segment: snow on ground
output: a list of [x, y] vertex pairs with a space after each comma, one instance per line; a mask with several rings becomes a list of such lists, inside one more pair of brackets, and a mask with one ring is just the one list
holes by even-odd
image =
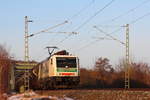
[[24, 94], [18, 94], [8, 97], [8, 99], [6, 100], [75, 100], [73, 99], [68, 97], [58, 98], [60, 97], [46, 96], [37, 95], [36, 93], [32, 92], [28, 92], [27, 94], [23, 93]]

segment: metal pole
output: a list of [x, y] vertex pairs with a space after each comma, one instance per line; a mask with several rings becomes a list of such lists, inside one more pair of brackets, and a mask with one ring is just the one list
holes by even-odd
[[130, 66], [129, 53], [129, 24], [126, 24], [126, 59], [125, 72], [125, 89], [129, 89], [130, 87]]
[[[28, 18], [29, 17], [25, 16], [25, 54], [24, 58], [25, 62], [27, 62], [28, 64], [29, 60], [29, 51], [28, 38]], [[25, 70], [25, 74], [24, 83], [25, 90], [29, 90], [29, 73], [28, 66]]]

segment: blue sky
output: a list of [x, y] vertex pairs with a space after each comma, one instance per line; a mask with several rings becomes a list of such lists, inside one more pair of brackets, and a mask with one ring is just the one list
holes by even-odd
[[[111, 40], [102, 40], [91, 44], [93, 45], [85, 46], [96, 40], [92, 37], [102, 37], [106, 36], [98, 31], [92, 27], [96, 25], [103, 30], [109, 33], [134, 20], [150, 12], [150, 2], [145, 0], [116, 0], [110, 5], [96, 16], [94, 17], [86, 24], [78, 30], [75, 30], [99, 10], [104, 7], [107, 3], [112, 0], [1, 0], [0, 7], [0, 13], [1, 11], [0, 20], [0, 43], [6, 45], [7, 48], [10, 49], [11, 54], [17, 59], [23, 59], [24, 55], [24, 16], [27, 16], [35, 22], [29, 24], [29, 33], [31, 34], [63, 22], [68, 19], [69, 23], [58, 27], [49, 31], [54, 32], [69, 32], [76, 31], [80, 34], [71, 36], [63, 42], [59, 42], [69, 35], [67, 34], [43, 33], [33, 37], [29, 39], [30, 47], [30, 59], [40, 61], [44, 59], [48, 56], [47, 50], [43, 48], [47, 46], [56, 45], [61, 49], [59, 50], [65, 49], [69, 50], [69, 52], [75, 55], [79, 56], [82, 67], [90, 67], [94, 65], [94, 61], [99, 57], [108, 57], [113, 65], [117, 64], [119, 60], [125, 56], [125, 48], [121, 45], [115, 41]], [[149, 44], [150, 30], [149, 25], [150, 27], [149, 19], [150, 21], [150, 16], [147, 16], [133, 24], [130, 25], [130, 45], [131, 59], [137, 61], [141, 61], [150, 63], [150, 59], [149, 52], [150, 49]], [[122, 28], [120, 31], [112, 34], [115, 37], [125, 42], [125, 28]], [[115, 21], [111, 21], [111, 19], [123, 14], [124, 15]], [[135, 7], [138, 7], [134, 11], [126, 14], [124, 13]], [[140, 4], [146, 1], [146, 3]]]

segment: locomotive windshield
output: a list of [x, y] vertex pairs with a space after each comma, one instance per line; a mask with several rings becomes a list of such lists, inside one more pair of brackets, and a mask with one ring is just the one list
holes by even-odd
[[76, 68], [77, 66], [76, 62], [76, 58], [74, 57], [56, 57], [57, 65], [57, 67], [66, 68]]

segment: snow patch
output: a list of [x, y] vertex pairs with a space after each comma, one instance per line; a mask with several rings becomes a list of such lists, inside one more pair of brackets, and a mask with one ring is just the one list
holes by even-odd
[[[11, 96], [6, 100], [75, 100], [73, 99], [68, 97], [58, 98], [60, 97], [50, 96], [42, 96], [38, 95], [34, 92], [31, 92], [27, 93], [27, 95], [25, 94], [19, 94]], [[24, 97], [27, 96], [29, 97]]]

